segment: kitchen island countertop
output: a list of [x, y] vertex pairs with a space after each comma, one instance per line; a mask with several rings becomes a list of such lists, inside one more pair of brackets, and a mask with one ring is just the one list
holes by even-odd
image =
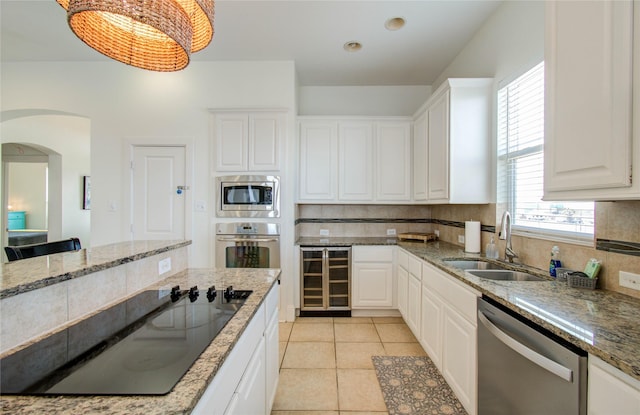
[[231, 285], [236, 289], [254, 290], [252, 294], [240, 309], [210, 344], [176, 385], [166, 396], [50, 396], [46, 397], [30, 396], [0, 396], [0, 412], [15, 414], [68, 414], [72, 413], [146, 415], [157, 415], [184, 414], [190, 413], [255, 314], [267, 294], [277, 282], [280, 273], [279, 269], [188, 269], [159, 282], [146, 289], [166, 288], [176, 285], [188, 287], [196, 286], [207, 287], [213, 285], [224, 287]]
[[122, 242], [91, 248], [42, 256], [1, 264], [0, 269], [0, 299], [6, 298], [107, 269], [186, 246], [191, 244], [191, 240], [157, 241], [134, 241]]

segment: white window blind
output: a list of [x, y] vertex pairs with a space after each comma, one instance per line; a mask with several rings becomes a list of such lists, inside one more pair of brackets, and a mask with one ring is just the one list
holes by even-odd
[[594, 223], [594, 204], [590, 202], [542, 202], [543, 190], [544, 157], [543, 153], [544, 139], [544, 62], [540, 64], [502, 88], [498, 92], [498, 135], [499, 185], [507, 201], [508, 209], [512, 214], [514, 228], [523, 231], [542, 234], [561, 233], [566, 236], [585, 237], [593, 235]]

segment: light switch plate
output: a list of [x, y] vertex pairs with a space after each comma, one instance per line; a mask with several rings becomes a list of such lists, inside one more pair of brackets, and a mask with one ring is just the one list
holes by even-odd
[[327, 229], [321, 229], [320, 232], [320, 236], [329, 236], [329, 230]]
[[619, 274], [619, 285], [625, 287], [630, 288], [636, 290], [640, 290], [640, 274], [635, 274], [630, 272], [620, 271]]
[[465, 243], [465, 236], [463, 235], [458, 235], [458, 243]]
[[388, 237], [389, 236], [395, 236], [396, 234], [396, 229], [387, 229], [386, 233]]

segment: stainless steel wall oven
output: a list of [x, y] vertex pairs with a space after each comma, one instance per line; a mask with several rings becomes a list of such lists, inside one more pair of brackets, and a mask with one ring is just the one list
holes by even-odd
[[280, 216], [279, 176], [255, 176], [240, 175], [236, 176], [221, 176], [216, 178], [217, 186], [217, 217], [234, 217], [243, 218], [262, 217], [271, 218]]
[[219, 223], [216, 227], [216, 239], [215, 243], [216, 259], [216, 266], [220, 268], [280, 268], [280, 231], [279, 224], [273, 223], [236, 223]]

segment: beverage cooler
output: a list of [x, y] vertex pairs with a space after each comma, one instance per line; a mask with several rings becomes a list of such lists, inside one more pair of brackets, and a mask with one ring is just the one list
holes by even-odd
[[300, 316], [351, 316], [351, 272], [350, 268], [351, 256], [351, 247], [301, 247], [301, 303]]

